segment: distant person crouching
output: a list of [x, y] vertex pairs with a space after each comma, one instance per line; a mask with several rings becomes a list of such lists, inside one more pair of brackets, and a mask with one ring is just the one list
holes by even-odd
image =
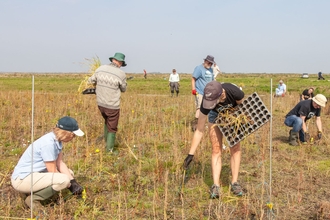
[[321, 139], [322, 135], [322, 124], [320, 115], [321, 111], [321, 107], [325, 107], [327, 100], [325, 96], [321, 94], [317, 94], [316, 96], [311, 99], [301, 101], [287, 114], [284, 123], [287, 126], [292, 128], [289, 133], [289, 144], [294, 146], [298, 146], [298, 136], [301, 143], [305, 143], [310, 140], [310, 136], [307, 129], [306, 121], [310, 119], [315, 116], [316, 118], [316, 124], [318, 131], [318, 138]]
[[322, 76], [322, 72], [320, 70], [318, 73], [318, 80], [324, 80], [326, 79]]
[[313, 91], [314, 93], [315, 88], [313, 87], [308, 88], [310, 89], [305, 89], [302, 93], [301, 98], [300, 96], [300, 101], [305, 100], [312, 99], [314, 96]]
[[278, 87], [276, 88], [274, 97], [280, 97], [280, 96], [284, 97], [286, 93], [287, 89], [286, 90], [286, 86], [283, 81], [284, 80], [280, 80], [279, 83]]

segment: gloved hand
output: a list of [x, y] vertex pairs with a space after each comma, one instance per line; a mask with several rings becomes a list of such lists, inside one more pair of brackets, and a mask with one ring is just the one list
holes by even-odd
[[319, 131], [317, 136], [318, 136], [319, 141], [322, 137], [322, 133], [323, 132]]
[[195, 95], [197, 95], [197, 92], [195, 88], [193, 91], [192, 89], [192, 94]]
[[305, 132], [304, 135], [304, 142], [309, 142], [310, 140], [310, 136], [308, 132]]
[[77, 195], [81, 195], [83, 190], [83, 188], [77, 183], [75, 179], [72, 179], [70, 182], [71, 184], [69, 188], [68, 189], [73, 193], [71, 194]]
[[187, 169], [189, 165], [193, 159], [194, 155], [188, 154], [189, 155], [185, 158], [183, 167], [185, 168], [183, 169]]

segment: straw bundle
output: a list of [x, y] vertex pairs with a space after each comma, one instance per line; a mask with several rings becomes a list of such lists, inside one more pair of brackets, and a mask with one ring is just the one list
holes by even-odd
[[89, 77], [90, 77], [94, 74], [96, 69], [101, 66], [101, 62], [98, 56], [97, 56], [90, 59], [86, 59], [88, 63], [89, 68], [88, 73], [90, 73], [86, 76], [85, 77], [80, 84], [79, 89], [78, 87], [78, 92], [81, 93], [87, 89], [95, 89], [95, 87], [96, 85], [89, 83], [88, 82]]
[[241, 111], [238, 107], [234, 108], [231, 107], [226, 109], [219, 112], [215, 122], [215, 125], [221, 127], [226, 130], [230, 131], [228, 135], [233, 138], [242, 132], [239, 131], [245, 130], [247, 126], [249, 126], [254, 124], [254, 120], [247, 114], [246, 113]]

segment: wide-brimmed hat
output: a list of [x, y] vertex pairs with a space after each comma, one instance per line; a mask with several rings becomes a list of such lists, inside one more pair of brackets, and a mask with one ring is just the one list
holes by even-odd
[[223, 90], [222, 88], [222, 84], [216, 81], [211, 81], [213, 82], [208, 83], [205, 88], [204, 90], [203, 101], [203, 108], [208, 109], [213, 109], [216, 105], [221, 95]]
[[214, 58], [213, 56], [209, 55], [207, 55], [207, 56], [204, 60], [208, 61], [213, 64], [215, 63]]
[[125, 61], [125, 55], [122, 53], [117, 52], [114, 56], [109, 58], [109, 59], [112, 63], [112, 59], [115, 59], [124, 63], [122, 65], [123, 67], [127, 66], [127, 63]]
[[279, 83], [283, 83], [283, 80], [280, 80]]
[[56, 127], [60, 128], [60, 129], [73, 132], [75, 135], [79, 136], [83, 136], [84, 134], [84, 132], [83, 131], [79, 129], [77, 121], [73, 118], [68, 116], [65, 116], [58, 120], [58, 124], [57, 122]]
[[323, 95], [321, 94], [317, 94], [316, 96], [311, 99], [314, 101], [314, 102], [322, 107], [326, 107], [325, 106], [327, 102], [327, 98]]

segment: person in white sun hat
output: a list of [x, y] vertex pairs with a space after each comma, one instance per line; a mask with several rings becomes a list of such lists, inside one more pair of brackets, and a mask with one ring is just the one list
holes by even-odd
[[294, 146], [298, 146], [298, 136], [301, 143], [306, 143], [310, 140], [310, 136], [307, 129], [306, 121], [310, 119], [315, 116], [316, 118], [316, 124], [318, 131], [318, 137], [320, 140], [322, 136], [322, 132], [321, 111], [321, 107], [325, 107], [327, 100], [325, 96], [321, 94], [317, 94], [316, 96], [311, 99], [300, 101], [286, 116], [284, 123], [287, 126], [292, 128], [289, 133], [289, 144]]
[[[51, 197], [61, 190], [68, 188], [73, 194], [78, 195], [82, 194], [83, 189], [74, 178], [73, 173], [63, 161], [63, 155], [62, 151], [63, 147], [63, 143], [71, 142], [75, 136], [83, 136], [84, 132], [79, 129], [77, 121], [73, 118], [66, 116], [58, 120], [58, 121], [52, 132], [47, 133], [35, 141], [24, 152], [15, 168], [11, 177], [11, 181], [13, 188], [25, 196], [25, 203], [29, 208], [32, 202], [34, 207], [41, 208], [40, 203], [38, 203]], [[31, 178], [33, 178], [33, 197], [30, 196], [31, 188]], [[31, 160], [32, 146], [33, 148], [33, 159], [32, 164], [33, 170], [31, 176]]]

